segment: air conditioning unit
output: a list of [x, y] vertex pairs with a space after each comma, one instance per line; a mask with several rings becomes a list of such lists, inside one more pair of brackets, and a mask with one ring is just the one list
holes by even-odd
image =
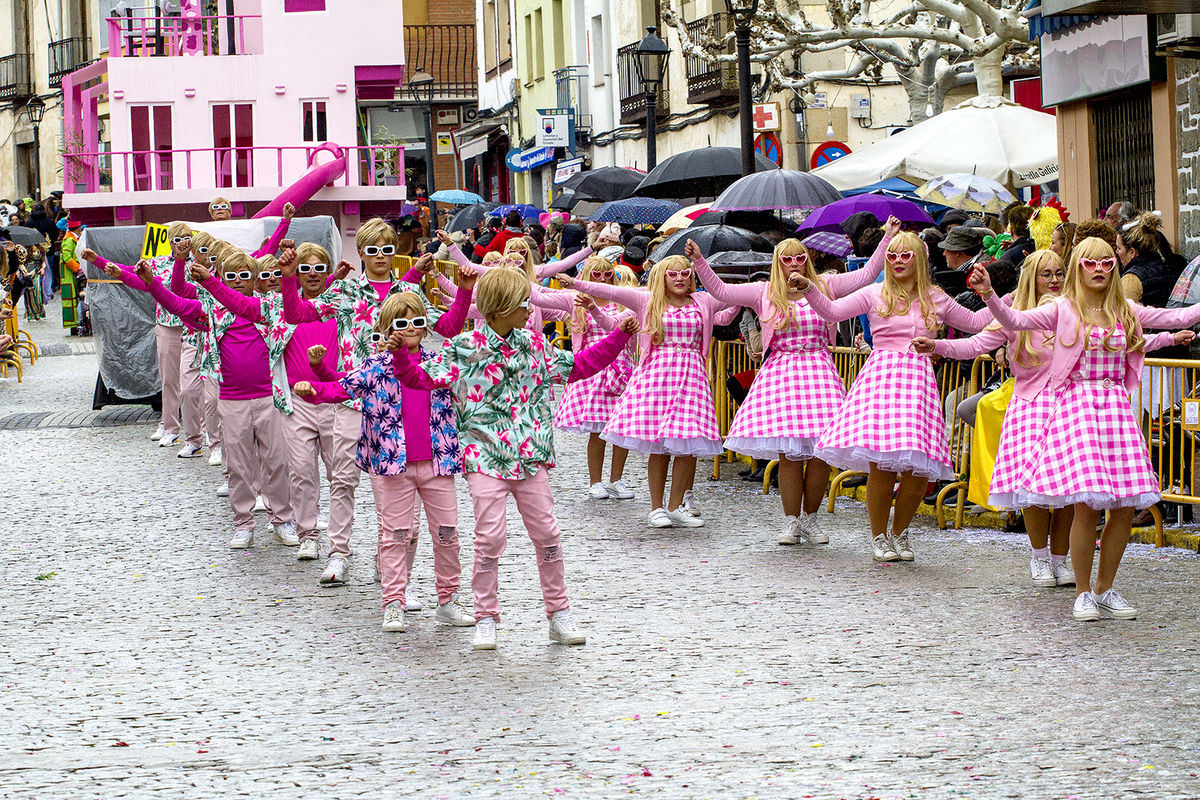
[[1157, 18], [1157, 42], [1159, 46], [1174, 46], [1186, 42], [1200, 40], [1200, 14], [1159, 14]]
[[462, 124], [469, 124], [478, 121], [480, 114], [479, 107], [476, 105], [466, 105], [461, 108]]

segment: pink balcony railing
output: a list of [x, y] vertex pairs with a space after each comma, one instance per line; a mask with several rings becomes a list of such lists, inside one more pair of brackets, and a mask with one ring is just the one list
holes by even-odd
[[239, 15], [233, 16], [158, 17], [154, 16], [112, 16], [105, 19], [108, 29], [109, 57], [205, 55], [204, 56], [262, 54], [262, 25], [260, 16]]
[[[65, 192], [71, 193], [114, 192], [156, 192], [191, 189], [283, 188], [292, 184], [317, 164], [328, 162], [331, 157], [327, 150], [318, 155], [319, 146], [202, 148], [148, 151], [84, 152], [64, 154], [63, 161]], [[333, 182], [334, 186], [358, 186], [404, 185], [404, 147], [380, 146], [343, 147], [347, 161], [345, 173]]]

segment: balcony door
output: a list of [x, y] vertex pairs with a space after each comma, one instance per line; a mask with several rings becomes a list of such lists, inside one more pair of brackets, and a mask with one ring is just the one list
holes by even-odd
[[213, 137], [215, 156], [215, 184], [217, 188], [247, 187], [253, 186], [253, 104], [216, 104], [212, 105]]
[[173, 190], [173, 158], [172, 107], [168, 105], [131, 105], [130, 110], [131, 118], [133, 183], [134, 191]]

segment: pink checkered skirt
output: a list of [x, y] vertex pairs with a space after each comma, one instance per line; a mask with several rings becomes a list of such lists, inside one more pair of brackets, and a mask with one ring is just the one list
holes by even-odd
[[602, 371], [584, 380], [568, 384], [563, 392], [563, 397], [555, 415], [555, 426], [566, 431], [576, 433], [601, 433], [613, 416], [633, 370], [633, 359], [628, 350], [623, 350], [612, 363]]
[[1057, 391], [1044, 390], [1031, 400], [1020, 397], [1014, 394], [1006, 410], [991, 481], [988, 503], [994, 507], [1014, 509], [1024, 507], [1019, 505], [1015, 493], [1027, 477], [1032, 464], [1043, 451], [1047, 427], [1063, 393], [1061, 388]]
[[[1127, 507], [1146, 508], [1160, 499], [1159, 483], [1148, 454], [1148, 448], [1123, 384], [1126, 354], [1123, 347], [1114, 352], [1098, 347], [1103, 331], [1091, 330], [1089, 342], [1046, 423], [1043, 438], [1025, 472], [1012, 486], [1012, 508], [1034, 506], [1056, 508], [1081, 503], [1097, 510]], [[1122, 346], [1124, 337], [1120, 329], [1110, 338], [1110, 346]]]
[[665, 342], [654, 346], [634, 371], [611, 419], [603, 431], [602, 438], [615, 445], [650, 454], [667, 454], [677, 456], [713, 457], [723, 451], [715, 413], [715, 405], [703, 358], [701, 341], [702, 325], [699, 310], [694, 304], [680, 308], [670, 308], [663, 314]]
[[877, 349], [870, 356], [857, 377], [832, 423], [821, 436], [814, 456], [840, 468], [868, 471], [871, 466], [890, 472], [908, 472], [933, 480], [949, 480], [954, 478], [947, 441], [946, 426], [933, 369], [928, 357], [912, 353]]

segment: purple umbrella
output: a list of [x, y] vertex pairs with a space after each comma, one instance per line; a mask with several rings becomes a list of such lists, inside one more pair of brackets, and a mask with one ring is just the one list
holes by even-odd
[[816, 210], [806, 218], [798, 230], [802, 234], [825, 231], [841, 233], [841, 222], [857, 212], [870, 212], [881, 220], [885, 220], [890, 216], [895, 216], [903, 223], [916, 223], [926, 225], [936, 225], [931, 216], [917, 204], [904, 199], [874, 194], [864, 194], [846, 198], [826, 205]]

